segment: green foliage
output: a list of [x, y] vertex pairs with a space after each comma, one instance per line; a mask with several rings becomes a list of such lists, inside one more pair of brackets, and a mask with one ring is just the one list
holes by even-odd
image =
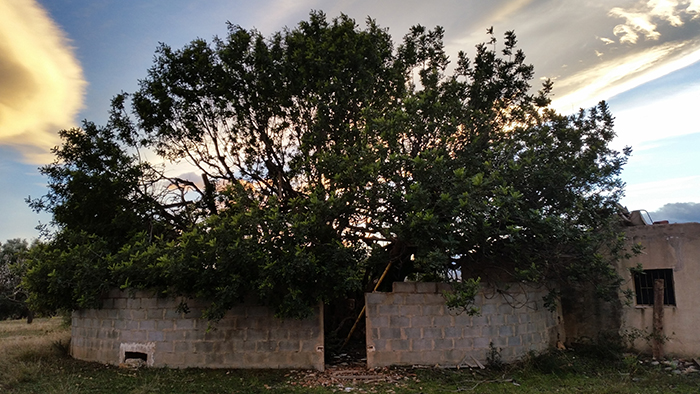
[[[49, 178], [49, 194], [29, 205], [53, 213], [57, 233], [35, 256], [26, 280], [34, 303], [48, 309], [97, 306], [100, 295], [109, 287], [156, 289], [162, 295], [187, 295], [212, 301], [204, 315], [214, 320], [249, 294], [284, 316], [303, 317], [318, 305], [369, 287], [391, 262], [390, 281], [410, 276], [456, 282], [451, 303], [470, 312], [477, 277], [532, 281], [554, 286], [592, 282], [602, 296], [612, 297], [620, 281], [609, 262], [626, 254], [613, 215], [624, 185], [618, 177], [630, 151], [616, 152], [607, 147], [614, 137], [613, 118], [605, 104], [565, 117], [548, 108], [551, 83], [546, 81], [540, 92], [532, 93], [533, 66], [527, 64], [513, 32], [507, 32], [501, 51], [491, 31], [488, 43], [477, 46], [473, 60], [460, 52], [452, 75], [443, 43], [443, 28], [412, 27], [400, 45], [394, 45], [388, 32], [369, 19], [364, 30], [344, 14], [330, 22], [322, 12], [312, 12], [307, 22], [265, 38], [257, 31], [230, 25], [228, 35], [208, 43], [200, 38], [177, 50], [162, 43], [137, 93], [116, 96], [107, 127], [85, 124], [83, 130], [62, 131], [63, 145], [54, 151], [58, 161], [41, 169]], [[142, 161], [138, 149], [154, 150], [167, 164], [187, 162], [202, 174], [202, 183], [187, 176], [165, 176], [165, 169]]]
[[0, 245], [0, 320], [11, 318], [17, 318], [26, 316], [29, 312], [26, 304], [27, 294], [21, 286], [21, 279], [26, 270], [26, 263], [29, 246], [26, 240], [16, 239], [11, 239]]

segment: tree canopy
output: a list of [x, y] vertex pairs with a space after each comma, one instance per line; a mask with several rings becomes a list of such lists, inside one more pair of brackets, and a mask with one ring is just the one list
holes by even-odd
[[[363, 29], [345, 15], [330, 20], [321, 12], [312, 12], [307, 21], [266, 38], [256, 31], [229, 24], [227, 37], [193, 41], [179, 50], [160, 44], [153, 65], [134, 93], [115, 96], [108, 125], [62, 131], [63, 145], [55, 149], [56, 161], [40, 169], [49, 179], [49, 194], [29, 203], [36, 209], [53, 213], [55, 231], [49, 243], [36, 252], [25, 283], [37, 295], [31, 301], [39, 308], [81, 308], [95, 305], [110, 286], [153, 288], [161, 294], [180, 294], [212, 300], [206, 316], [214, 319], [251, 294], [283, 316], [305, 316], [317, 305], [368, 287], [391, 262], [393, 279], [411, 278], [452, 281], [475, 277], [535, 281], [552, 287], [589, 281], [605, 292], [613, 291], [617, 278], [609, 262], [619, 256], [620, 241], [615, 225], [615, 206], [625, 186], [618, 176], [631, 151], [612, 151], [613, 119], [605, 103], [566, 117], [549, 108], [552, 85], [548, 80], [537, 93], [532, 91], [533, 67], [526, 63], [513, 32], [506, 32], [503, 44], [489, 31], [488, 42], [477, 46], [473, 58], [460, 51], [453, 66], [443, 46], [443, 28], [412, 27], [399, 45], [370, 18]], [[201, 180], [188, 176], [172, 176], [168, 166], [185, 162], [201, 174]], [[160, 166], [143, 160], [142, 151], [154, 152], [166, 163]]]

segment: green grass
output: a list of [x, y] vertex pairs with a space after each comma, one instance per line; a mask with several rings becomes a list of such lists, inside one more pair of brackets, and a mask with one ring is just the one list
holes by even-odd
[[[341, 392], [364, 393], [520, 393], [700, 393], [700, 372], [676, 375], [664, 369], [664, 364], [652, 366], [648, 363], [640, 364], [636, 357], [628, 356], [620, 360], [602, 360], [582, 352], [560, 352], [533, 357], [518, 365], [486, 370], [421, 369], [403, 368], [381, 370], [380, 375], [390, 378], [391, 382], [369, 383], [354, 383], [350, 381], [329, 381], [330, 371], [322, 375], [311, 371], [229, 370], [191, 370], [145, 369], [133, 371], [70, 359], [66, 353], [70, 330], [61, 326], [61, 319], [38, 319], [29, 327], [24, 321], [0, 321], [0, 393], [282, 393], [326, 393]], [[319, 386], [318, 382], [324, 382], [330, 386]]]

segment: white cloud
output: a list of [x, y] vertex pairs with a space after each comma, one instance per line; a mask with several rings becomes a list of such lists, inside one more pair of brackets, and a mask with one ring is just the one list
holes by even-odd
[[0, 2], [0, 144], [12, 146], [21, 152], [25, 160], [35, 163], [44, 163], [51, 159], [49, 150], [58, 143], [57, 130], [75, 126], [75, 117], [82, 106], [85, 83], [80, 65], [75, 58], [64, 35], [47, 14], [34, 0]]
[[643, 183], [627, 185], [626, 190], [626, 196], [620, 201], [623, 205], [627, 206], [629, 210], [644, 209], [648, 211], [654, 211], [658, 209], [669, 202], [669, 196], [673, 196], [674, 200], [679, 202], [690, 201], [696, 201], [700, 195], [700, 176], [691, 176], [689, 177], [675, 178]]

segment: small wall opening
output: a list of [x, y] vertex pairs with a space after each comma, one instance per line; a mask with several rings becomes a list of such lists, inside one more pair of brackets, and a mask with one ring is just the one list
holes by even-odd
[[149, 361], [148, 360], [148, 356], [146, 353], [138, 352], [134, 352], [126, 351], [125, 354], [124, 358], [125, 360], [132, 359], [138, 359], [142, 360], [145, 362]]

